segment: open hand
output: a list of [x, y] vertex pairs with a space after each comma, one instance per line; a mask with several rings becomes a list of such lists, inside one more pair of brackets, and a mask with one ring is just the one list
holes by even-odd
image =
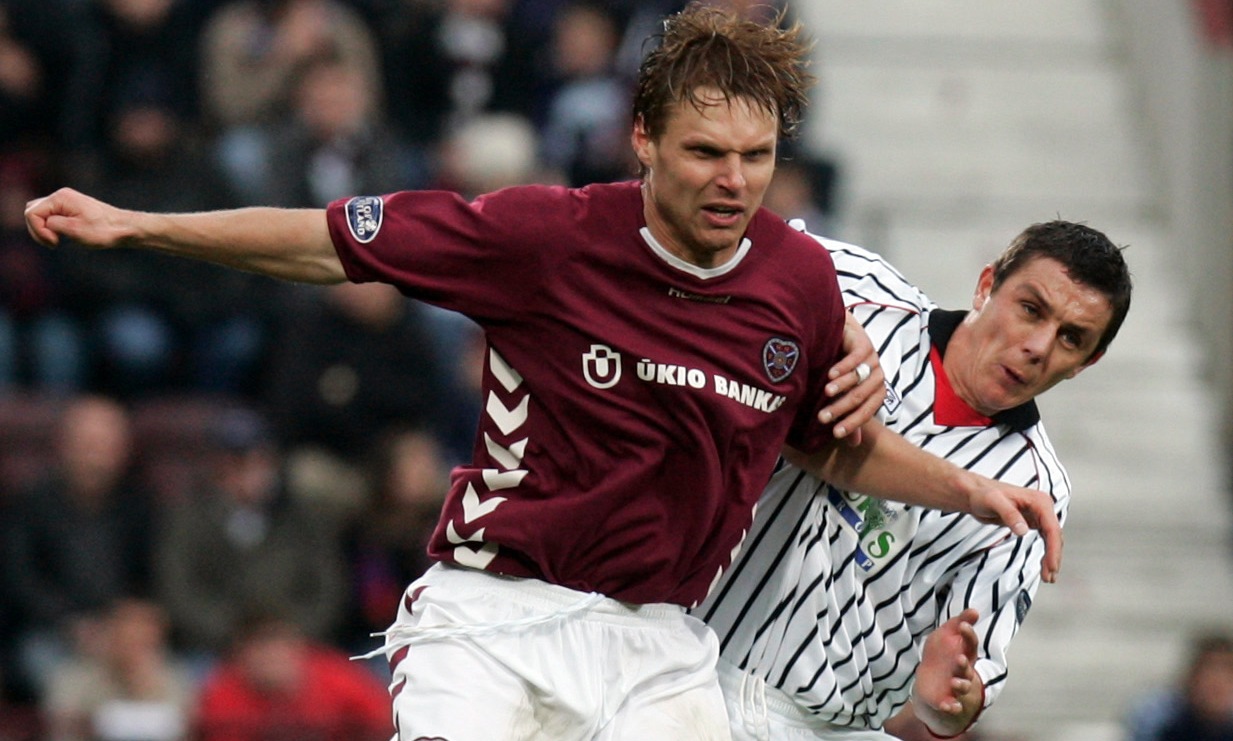
[[850, 313], [845, 311], [845, 324], [843, 340], [845, 356], [828, 371], [829, 380], [824, 393], [835, 400], [819, 411], [819, 420], [825, 423], [834, 422], [833, 434], [837, 439], [847, 438], [853, 445], [861, 443], [860, 428], [876, 414], [885, 397], [885, 378], [874, 346], [861, 325]]

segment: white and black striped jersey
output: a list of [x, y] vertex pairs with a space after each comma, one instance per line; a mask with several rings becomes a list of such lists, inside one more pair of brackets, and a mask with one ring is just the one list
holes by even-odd
[[[785, 464], [767, 486], [739, 559], [695, 613], [717, 631], [724, 659], [793, 697], [806, 711], [829, 723], [854, 728], [878, 728], [908, 700], [922, 641], [936, 626], [970, 606], [978, 610], [979, 659], [976, 667], [986, 686], [986, 707], [999, 695], [1007, 675], [1006, 649], [1025, 616], [1039, 584], [1044, 541], [1035, 531], [1022, 538], [964, 515], [923, 509], [840, 490]], [[889, 389], [879, 419], [913, 443], [961, 466], [1009, 483], [1051, 492], [1059, 518], [1065, 518], [1071, 486], [1031, 402], [985, 420], [955, 397], [943, 375], [939, 386], [940, 356], [964, 313], [942, 311], [878, 255], [845, 243], [821, 240], [832, 253], [846, 304], [865, 327], [878, 351]]]

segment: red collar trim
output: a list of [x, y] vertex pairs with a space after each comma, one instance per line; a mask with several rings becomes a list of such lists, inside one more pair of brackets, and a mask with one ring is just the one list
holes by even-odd
[[934, 419], [939, 425], [962, 427], [987, 427], [993, 425], [993, 420], [977, 412], [956, 395], [943, 367], [942, 357], [936, 345], [930, 348], [930, 361], [935, 375], [935, 390]]

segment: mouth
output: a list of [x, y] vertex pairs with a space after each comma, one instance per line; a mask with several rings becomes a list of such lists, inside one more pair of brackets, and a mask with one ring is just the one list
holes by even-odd
[[1027, 382], [1025, 378], [1019, 373], [1007, 366], [1002, 366], [1003, 373], [1014, 385], [1025, 385]]
[[738, 224], [746, 211], [742, 206], [733, 204], [712, 204], [703, 207], [702, 212], [710, 224], [717, 227], [726, 228]]

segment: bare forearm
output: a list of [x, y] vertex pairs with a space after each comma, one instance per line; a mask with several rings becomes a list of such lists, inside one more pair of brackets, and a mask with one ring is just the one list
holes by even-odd
[[875, 420], [862, 427], [862, 443], [856, 447], [836, 443], [817, 453], [806, 455], [785, 446], [784, 455], [793, 464], [840, 487], [872, 496], [943, 511], [965, 512], [985, 523], [1005, 526], [1020, 537], [1033, 528], [1039, 530], [1046, 543], [1046, 552], [1042, 562], [1041, 579], [1053, 583], [1061, 566], [1063, 544], [1060, 524], [1052, 497], [1046, 493], [1002, 483], [966, 470], [952, 463], [917, 448]]
[[155, 250], [293, 281], [313, 283], [336, 283], [345, 280], [345, 275], [328, 233], [324, 211], [308, 209], [281, 209], [257, 207], [236, 210], [185, 214], [130, 213], [130, 232], [119, 241], [121, 245]]
[[808, 456], [789, 449], [784, 451], [790, 462], [839, 487], [873, 496], [946, 511], [968, 511], [971, 474], [946, 460], [925, 452], [889, 430], [879, 422], [873, 421], [863, 427], [863, 441], [858, 447], [837, 442], [822, 451]]
[[325, 210], [260, 208], [180, 214], [160, 214], [120, 209], [69, 188], [62, 188], [48, 196], [30, 201], [24, 209], [28, 233], [40, 244], [56, 248], [64, 238], [90, 250], [123, 247], [147, 249], [205, 261], [293, 281], [333, 284], [345, 280], [345, 272], [330, 239]]

